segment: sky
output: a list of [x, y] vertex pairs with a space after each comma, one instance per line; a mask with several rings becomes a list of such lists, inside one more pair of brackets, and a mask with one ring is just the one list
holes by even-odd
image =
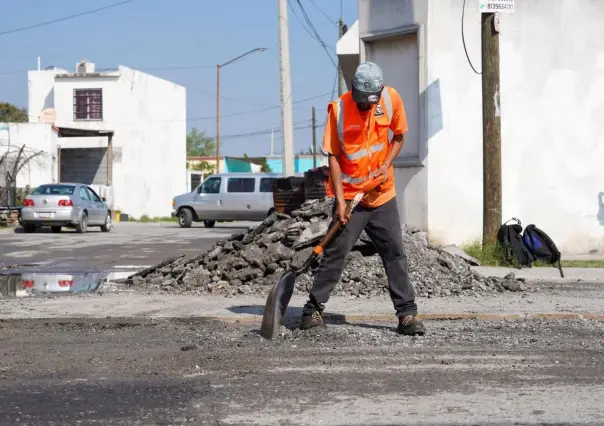
[[[254, 48], [265, 47], [267, 51], [254, 53], [221, 69], [221, 154], [233, 156], [243, 155], [260, 156], [269, 154], [271, 142], [270, 129], [274, 129], [274, 154], [281, 152], [280, 121], [280, 87], [277, 0], [136, 0], [97, 12], [17, 32], [4, 32], [120, 3], [125, 0], [0, 0], [4, 3], [0, 19], [0, 101], [27, 108], [27, 70], [37, 69], [37, 57], [41, 57], [41, 67], [55, 66], [74, 71], [77, 62], [85, 58], [96, 65], [97, 69], [116, 68], [120, 65], [136, 68], [187, 87], [187, 131], [194, 127], [214, 138], [216, 131], [216, 64], [223, 63]], [[335, 48], [338, 37], [337, 21], [341, 14], [345, 24], [351, 26], [358, 17], [358, 0], [290, 0], [288, 9], [294, 128], [294, 141], [296, 153], [312, 146], [311, 112], [313, 105], [317, 111], [317, 138], [320, 145], [328, 101], [337, 97], [336, 70], [329, 56], [337, 63]], [[327, 49], [310, 34], [298, 2], [300, 2]]]

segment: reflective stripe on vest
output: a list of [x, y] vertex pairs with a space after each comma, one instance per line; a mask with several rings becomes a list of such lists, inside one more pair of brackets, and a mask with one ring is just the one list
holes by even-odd
[[341, 173], [342, 179], [345, 183], [346, 182], [350, 184], [360, 184], [364, 183], [367, 179], [367, 177], [365, 177], [355, 178], [348, 175], [343, 172]]
[[[337, 132], [342, 147], [342, 151], [347, 159], [351, 161], [357, 160], [366, 156], [368, 153], [366, 149], [362, 149], [356, 152], [349, 154], [345, 153], [344, 140], [344, 101], [340, 97], [336, 102]], [[385, 86], [382, 90], [381, 98], [385, 101], [384, 102], [389, 119], [392, 119], [392, 103], [388, 89]], [[371, 147], [371, 153], [379, 152], [384, 149], [384, 144], [382, 143]]]

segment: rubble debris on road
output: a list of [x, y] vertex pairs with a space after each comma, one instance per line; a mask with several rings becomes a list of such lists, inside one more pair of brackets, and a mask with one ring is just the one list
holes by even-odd
[[[128, 279], [128, 283], [137, 287], [174, 293], [208, 293], [225, 295], [252, 294], [264, 295], [290, 265], [298, 268], [308, 258], [313, 248], [325, 234], [331, 221], [332, 199], [327, 198], [307, 202], [290, 214], [273, 213], [258, 226], [220, 241], [210, 250], [192, 258], [177, 257], [135, 274]], [[526, 290], [523, 280], [515, 278], [513, 273], [504, 278], [486, 277], [472, 270], [466, 259], [429, 244], [426, 234], [415, 229], [404, 228], [403, 239], [409, 264], [410, 278], [418, 296], [427, 297], [465, 295], [483, 295]], [[363, 232], [349, 256], [342, 277], [333, 294], [357, 297], [378, 296], [388, 296], [388, 282], [382, 263], [369, 237]], [[311, 285], [315, 268], [296, 279], [296, 292], [308, 293]]]

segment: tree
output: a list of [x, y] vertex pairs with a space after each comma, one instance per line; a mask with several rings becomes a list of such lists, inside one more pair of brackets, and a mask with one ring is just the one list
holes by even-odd
[[298, 155], [311, 155], [313, 154], [313, 150], [312, 147], [310, 147], [305, 150], [304, 149], [300, 150]]
[[201, 131], [194, 127], [188, 134], [186, 140], [187, 156], [216, 156], [216, 145], [215, 141], [211, 138], [205, 136], [205, 132]]
[[9, 103], [4, 102], [0, 102], [0, 122], [28, 122], [28, 115], [26, 109], [24, 108], [19, 109], [19, 108]]
[[264, 160], [263, 161], [261, 167], [261, 172], [272, 172], [272, 169], [268, 163], [266, 157], [262, 159]]
[[4, 185], [0, 187], [0, 204], [10, 205], [10, 193], [15, 187], [18, 174], [26, 167], [28, 167], [35, 160], [42, 160], [42, 156], [46, 153], [43, 151], [36, 151], [29, 149], [24, 145], [19, 147], [8, 145], [0, 145], [0, 177], [0, 182]]

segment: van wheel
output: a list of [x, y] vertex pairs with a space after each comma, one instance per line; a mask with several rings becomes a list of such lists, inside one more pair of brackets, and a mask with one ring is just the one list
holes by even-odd
[[193, 216], [191, 211], [189, 209], [185, 208], [179, 211], [178, 217], [178, 221], [181, 228], [190, 228], [192, 224], [193, 220]]
[[203, 222], [205, 227], [208, 228], [212, 228], [214, 227], [216, 222], [214, 221], [205, 221]]

